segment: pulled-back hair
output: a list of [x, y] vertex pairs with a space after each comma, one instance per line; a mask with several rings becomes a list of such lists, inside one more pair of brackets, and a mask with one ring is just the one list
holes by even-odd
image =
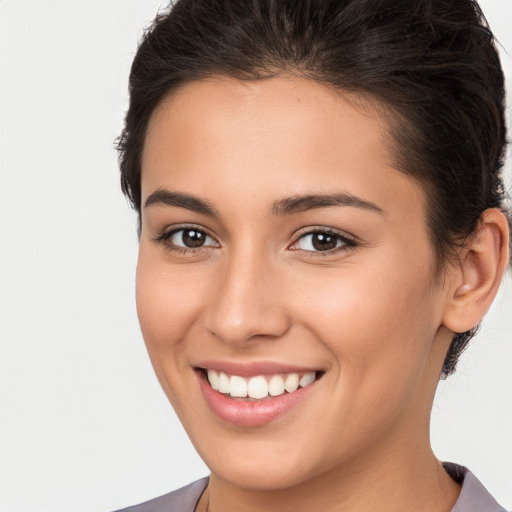
[[[159, 15], [144, 35], [132, 65], [130, 77], [130, 103], [124, 129], [118, 142], [122, 189], [141, 216], [141, 160], [149, 118], [162, 100], [182, 85], [216, 75], [251, 81], [287, 74], [307, 78], [344, 91], [356, 92], [376, 101], [391, 113], [390, 129], [395, 168], [420, 181], [427, 194], [427, 222], [438, 270], [478, 228], [482, 213], [489, 208], [497, 207], [505, 211], [505, 193], [501, 176], [506, 144], [506, 129], [504, 117], [504, 79], [492, 34], [476, 1], [469, 0], [180, 0]], [[460, 354], [476, 331], [455, 334], [444, 363], [443, 376], [452, 374]]]

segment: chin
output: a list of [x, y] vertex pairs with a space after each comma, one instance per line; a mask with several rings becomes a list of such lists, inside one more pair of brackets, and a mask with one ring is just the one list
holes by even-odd
[[253, 432], [248, 435], [241, 434], [229, 440], [213, 435], [207, 439], [202, 435], [199, 442], [192, 436], [192, 440], [198, 452], [212, 473], [213, 478], [218, 478], [237, 488], [255, 491], [274, 491], [287, 489], [300, 485], [329, 469], [325, 466], [325, 459], [314, 454], [315, 447], [311, 440], [300, 439], [300, 431], [294, 436], [288, 432], [286, 441], [277, 432], [275, 436], [269, 436], [267, 432]]
[[282, 461], [275, 461], [272, 457], [267, 460], [245, 460], [230, 463], [229, 459], [220, 464], [211, 467], [212, 475], [225, 481], [238, 488], [254, 491], [274, 491], [283, 490], [300, 485], [314, 476], [310, 471], [295, 462]]

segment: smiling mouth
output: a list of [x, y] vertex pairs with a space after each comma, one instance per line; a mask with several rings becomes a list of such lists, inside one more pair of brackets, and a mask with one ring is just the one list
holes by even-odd
[[221, 371], [206, 369], [204, 371], [207, 381], [213, 390], [217, 391], [227, 397], [247, 401], [259, 401], [276, 397], [286, 394], [291, 394], [300, 389], [308, 386], [320, 378], [324, 372], [316, 371], [311, 371], [299, 373], [292, 373], [268, 375], [259, 375], [251, 377], [245, 377], [234, 375], [229, 375]]

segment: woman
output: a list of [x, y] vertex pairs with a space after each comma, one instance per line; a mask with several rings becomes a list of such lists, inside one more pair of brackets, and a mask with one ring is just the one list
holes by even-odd
[[140, 217], [140, 248], [137, 275], [137, 305], [142, 331], [157, 377], [199, 453], [211, 470], [211, 477], [151, 502], [127, 509], [134, 511], [419, 511], [490, 512], [503, 510], [469, 471], [453, 464], [441, 464], [430, 450], [429, 417], [437, 382], [454, 371], [458, 359], [494, 298], [509, 260], [509, 233], [501, 174], [505, 144], [503, 77], [491, 34], [476, 3], [468, 0], [341, 0], [179, 0], [172, 10], [159, 16], [145, 37], [134, 60], [130, 80], [130, 105], [119, 147], [123, 187]]

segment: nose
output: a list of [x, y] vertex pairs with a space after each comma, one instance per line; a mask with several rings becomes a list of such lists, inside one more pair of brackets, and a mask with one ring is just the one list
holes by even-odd
[[222, 268], [216, 279], [217, 286], [213, 292], [204, 316], [204, 325], [207, 330], [225, 343], [232, 345], [244, 344], [252, 340], [277, 338], [285, 334], [291, 325], [284, 303], [279, 269], [275, 268], [261, 256], [254, 255], [247, 252], [239, 254], [224, 262]]

